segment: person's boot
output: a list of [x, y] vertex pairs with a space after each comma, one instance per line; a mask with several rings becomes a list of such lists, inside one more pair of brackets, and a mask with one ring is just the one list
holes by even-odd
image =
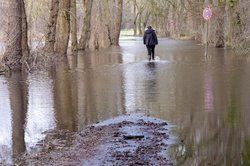
[[151, 61], [151, 57], [152, 56], [148, 55], [149, 59], [149, 61]]

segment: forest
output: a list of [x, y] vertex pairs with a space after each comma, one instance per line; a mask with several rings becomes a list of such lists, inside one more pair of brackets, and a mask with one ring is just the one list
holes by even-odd
[[[208, 42], [210, 46], [226, 48], [250, 48], [250, 0], [101, 0], [45, 0], [41, 1], [25, 0], [0, 0], [1, 13], [0, 42], [1, 53], [0, 57], [1, 63], [1, 72], [16, 69], [26, 69], [30, 71], [39, 63], [46, 63], [48, 59], [55, 57], [63, 57], [79, 50], [95, 50], [112, 46], [119, 46], [119, 41], [120, 33], [124, 31], [129, 31], [131, 35], [135, 35], [142, 36], [145, 28], [150, 24], [156, 31], [158, 36], [180, 39], [190, 39], [199, 41], [205, 44], [205, 39], [206, 23], [208, 23]], [[205, 7], [210, 7], [212, 10], [212, 18], [206, 22], [202, 16], [202, 12]]]

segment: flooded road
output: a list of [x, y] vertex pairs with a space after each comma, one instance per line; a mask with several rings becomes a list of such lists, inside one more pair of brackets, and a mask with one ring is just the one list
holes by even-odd
[[171, 154], [176, 160], [176, 165], [246, 165], [250, 163], [250, 127], [248, 123], [250, 119], [250, 62], [248, 56], [236, 56], [233, 51], [211, 48], [208, 53], [209, 57], [205, 59], [203, 47], [194, 41], [185, 41], [165, 39], [159, 39], [159, 44], [156, 48], [156, 55], [160, 57], [160, 61], [148, 63], [147, 58], [147, 52], [141, 38], [121, 39], [121, 47], [93, 52], [81, 52], [75, 56], [69, 56], [68, 62], [56, 66], [54, 71], [47, 72], [38, 72], [26, 75], [14, 72], [11, 76], [0, 76], [0, 160], [8, 163], [12, 163], [12, 157], [26, 150], [31, 150], [34, 145], [45, 136], [44, 132], [54, 129], [58, 130], [65, 129], [72, 131], [79, 131], [91, 124], [124, 114], [141, 113], [163, 119], [175, 125], [175, 133], [177, 137], [177, 143], [171, 150]]

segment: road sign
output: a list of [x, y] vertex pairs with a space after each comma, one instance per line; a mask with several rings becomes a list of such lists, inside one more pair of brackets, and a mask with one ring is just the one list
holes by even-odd
[[210, 19], [212, 16], [212, 11], [210, 7], [206, 7], [203, 11], [203, 17], [206, 21]]

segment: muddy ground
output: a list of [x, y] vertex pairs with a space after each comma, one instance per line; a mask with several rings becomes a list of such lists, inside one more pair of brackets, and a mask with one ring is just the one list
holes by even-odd
[[84, 130], [78, 133], [74, 133], [66, 131], [49, 132], [45, 138], [36, 149], [29, 153], [24, 154], [21, 158], [16, 159], [15, 164], [18, 165], [47, 165], [60, 166], [64, 165], [67, 166], [71, 165], [92, 166], [129, 166], [150, 165], [154, 166], [162, 165], [167, 166], [173, 164], [169, 157], [167, 152], [170, 143], [169, 132], [169, 127], [166, 122], [153, 118], [137, 115], [126, 115], [128, 116], [123, 116], [97, 124], [89, 126]]

